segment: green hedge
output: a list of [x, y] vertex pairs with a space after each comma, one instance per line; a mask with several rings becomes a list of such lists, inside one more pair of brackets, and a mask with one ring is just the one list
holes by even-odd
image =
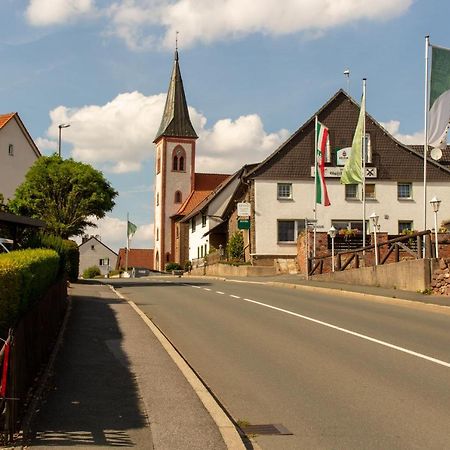
[[79, 250], [76, 242], [69, 240], [65, 240], [60, 237], [41, 233], [32, 237], [26, 244], [27, 247], [34, 248], [47, 248], [55, 250], [60, 255], [60, 275], [66, 274], [69, 280], [70, 281], [74, 282], [78, 279], [79, 273]]
[[0, 254], [0, 336], [6, 336], [8, 328], [14, 325], [17, 320], [33, 303], [41, 298], [52, 284], [57, 280], [60, 268], [60, 258], [56, 251], [48, 249], [28, 249], [24, 250], [15, 251], [5, 254]]

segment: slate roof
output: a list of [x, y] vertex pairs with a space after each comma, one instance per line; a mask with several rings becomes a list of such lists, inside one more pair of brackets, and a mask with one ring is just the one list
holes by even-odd
[[178, 51], [176, 51], [172, 73], [170, 81], [162, 120], [154, 141], [155, 143], [161, 136], [170, 137], [179, 137], [198, 138], [190, 120], [183, 84], [178, 59]]
[[[438, 161], [437, 162], [442, 165], [446, 166], [450, 166], [450, 146], [445, 147], [447, 148], [442, 149], [442, 158]], [[423, 153], [424, 146], [422, 145], [409, 145], [409, 147], [419, 153]], [[433, 149], [429, 146], [429, 150]]]
[[[131, 268], [133, 267], [138, 268], [145, 268], [153, 271], [153, 257], [154, 249], [129, 249], [128, 258], [128, 267]], [[119, 254], [117, 260], [116, 269], [125, 268], [126, 258], [125, 248], [119, 248]]]
[[190, 194], [174, 216], [185, 216], [195, 209], [203, 200], [225, 180], [231, 176], [227, 174], [218, 174], [196, 173], [195, 176], [194, 189]]
[[0, 117], [0, 129], [12, 118], [17, 114], [15, 113], [10, 113], [8, 114], [1, 114]]
[[89, 238], [81, 242], [82, 243], [78, 245], [78, 248], [83, 247], [89, 245], [91, 245], [91, 241], [93, 240], [97, 242], [97, 243], [101, 245], [108, 250], [113, 253], [117, 256], [117, 252], [116, 252], [109, 247], [99, 239], [95, 236], [90, 236]]
[[[358, 120], [360, 106], [346, 92], [341, 89], [320, 109], [297, 130], [293, 135], [249, 174], [249, 178], [284, 180], [295, 180], [306, 179], [311, 180], [311, 168], [314, 164], [314, 118], [316, 114], [319, 121], [329, 128], [330, 140], [332, 149], [350, 147]], [[423, 156], [413, 148], [402, 144], [391, 135], [373, 118], [366, 112], [366, 130], [370, 135], [373, 155], [372, 164], [366, 165], [378, 167], [378, 180], [391, 180], [418, 181], [423, 179]], [[450, 181], [450, 169], [430, 159], [427, 165], [427, 176], [429, 181]]]

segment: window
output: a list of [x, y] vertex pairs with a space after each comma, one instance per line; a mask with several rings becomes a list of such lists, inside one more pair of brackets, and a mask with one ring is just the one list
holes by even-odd
[[[357, 221], [353, 220], [347, 220], [343, 219], [345, 220], [332, 220], [331, 223], [338, 231], [342, 229], [355, 230], [355, 229], [362, 233], [362, 227], [363, 223], [362, 220]], [[366, 234], [369, 233], [369, 220], [366, 220]]]
[[202, 227], [205, 227], [206, 226], [207, 218], [206, 214], [202, 214]]
[[372, 163], [372, 150], [371, 139], [370, 134], [366, 133], [365, 145], [366, 151], [366, 162], [370, 164]]
[[99, 260], [99, 266], [109, 266], [109, 258], [104, 258]]
[[8, 148], [8, 152], [9, 156], [14, 156], [14, 146], [13, 144], [9, 144]]
[[278, 183], [277, 186], [277, 198], [280, 199], [292, 199], [292, 184], [290, 183]]
[[158, 148], [157, 153], [156, 169], [156, 173], [159, 174], [161, 169], [161, 161], [160, 152]]
[[172, 171], [176, 171], [183, 172], [185, 171], [185, 167], [186, 155], [185, 151], [181, 146], [177, 146], [173, 151], [172, 158]]
[[91, 250], [95, 250], [95, 245], [91, 245]]
[[174, 202], [177, 203], [181, 203], [182, 201], [182, 195], [180, 191], [176, 191], [175, 194]]
[[197, 257], [199, 260], [200, 256], [200, 247], [198, 247], [197, 250]]
[[207, 254], [207, 244], [204, 244], [204, 253], [206, 257]]
[[413, 229], [413, 221], [411, 220], [400, 220], [398, 223], [398, 232], [399, 234], [403, 234], [406, 231], [412, 231]]
[[345, 198], [348, 199], [358, 199], [358, 185], [356, 184], [346, 184], [345, 187]]
[[365, 185], [365, 193], [366, 199], [376, 199], [376, 197], [375, 184], [369, 183]]
[[192, 233], [194, 233], [196, 229], [196, 221], [194, 216], [191, 220], [191, 227]]
[[412, 199], [412, 183], [398, 183], [397, 188], [397, 192], [398, 198], [399, 200], [406, 199]]
[[159, 206], [159, 192], [157, 192], [156, 197], [156, 205]]
[[200, 257], [203, 257], [204, 255], [204, 249], [203, 244], [200, 248]]
[[304, 220], [278, 220], [278, 243], [295, 243], [299, 233], [304, 230]]
[[156, 232], [156, 241], [159, 241], [159, 230], [157, 227]]

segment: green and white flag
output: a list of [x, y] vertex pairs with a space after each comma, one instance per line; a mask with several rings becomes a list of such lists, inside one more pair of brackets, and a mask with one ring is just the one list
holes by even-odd
[[365, 115], [365, 92], [363, 92], [361, 103], [359, 118], [353, 139], [350, 156], [345, 164], [342, 175], [340, 179], [341, 184], [363, 184], [362, 163], [362, 153], [363, 141], [362, 143]]
[[438, 47], [432, 46], [432, 57], [430, 87], [428, 125], [428, 143], [433, 147], [445, 148], [447, 144], [447, 139], [448, 125], [450, 118], [450, 50]]
[[137, 229], [137, 226], [131, 222], [129, 220], [127, 223], [127, 234], [128, 238], [132, 237], [135, 233]]

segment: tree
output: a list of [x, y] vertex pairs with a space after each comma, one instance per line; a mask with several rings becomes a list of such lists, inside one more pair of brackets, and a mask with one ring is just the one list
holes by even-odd
[[242, 232], [238, 231], [236, 231], [230, 238], [227, 245], [227, 250], [228, 256], [232, 259], [241, 259], [243, 255], [244, 251], [244, 241], [243, 237]]
[[42, 157], [37, 160], [27, 173], [24, 182], [17, 188], [14, 198], [9, 202], [8, 207], [11, 212], [40, 219], [47, 223], [46, 232], [65, 238], [82, 235], [86, 226], [96, 226], [89, 219], [93, 217], [98, 219], [104, 217], [105, 213], [112, 210], [117, 193], [101, 173], [91, 166], [71, 159], [64, 160], [55, 154], [49, 157]]

